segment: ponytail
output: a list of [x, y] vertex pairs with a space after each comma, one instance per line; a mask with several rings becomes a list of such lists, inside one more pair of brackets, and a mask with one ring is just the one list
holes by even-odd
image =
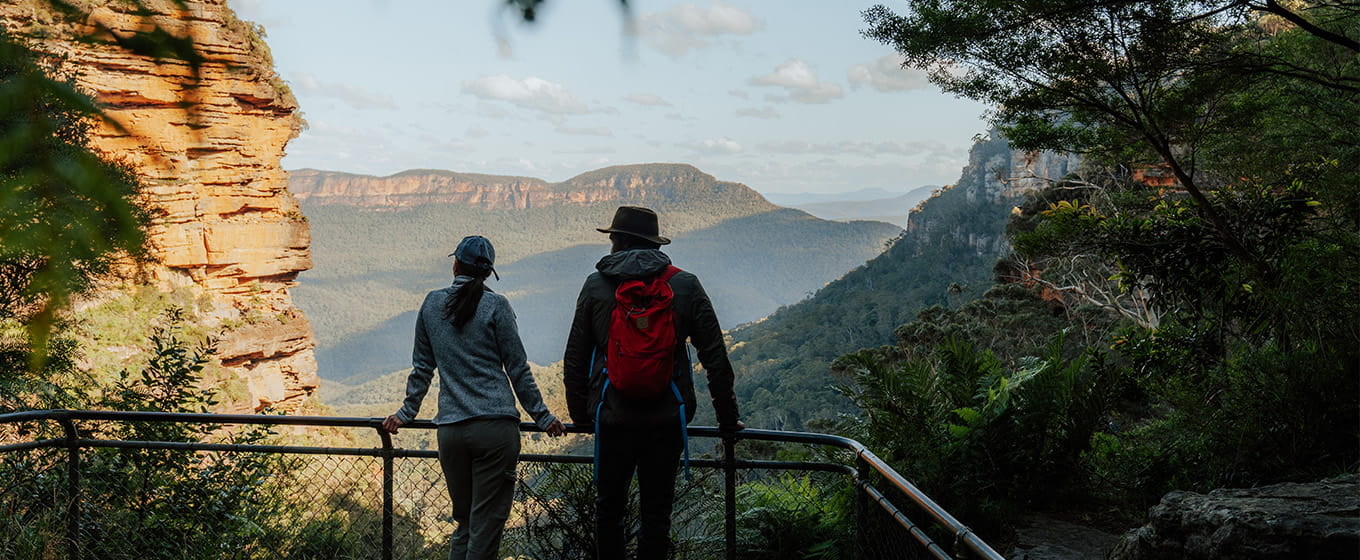
[[486, 289], [485, 280], [490, 273], [489, 269], [479, 269], [480, 267], [466, 266], [457, 271], [471, 276], [472, 280], [462, 285], [445, 303], [443, 314], [445, 320], [450, 320], [456, 328], [460, 329], [469, 322], [476, 313], [480, 302]]

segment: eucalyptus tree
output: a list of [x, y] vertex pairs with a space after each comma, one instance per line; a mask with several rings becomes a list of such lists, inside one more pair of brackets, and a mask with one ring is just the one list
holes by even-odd
[[[1277, 2], [1157, 0], [963, 1], [911, 0], [900, 15], [881, 5], [865, 11], [866, 35], [892, 46], [905, 57], [905, 66], [923, 69], [942, 90], [996, 106], [991, 117], [1018, 148], [1078, 151], [1110, 161], [1150, 164], [1166, 168], [1190, 197], [1221, 243], [1238, 258], [1264, 266], [1209, 198], [1207, 191], [1236, 178], [1234, 171], [1211, 159], [1216, 144], [1259, 125], [1264, 113], [1245, 111], [1241, 93], [1259, 90], [1266, 76], [1307, 83], [1339, 96], [1354, 99], [1360, 73], [1356, 65], [1359, 5], [1352, 2], [1321, 2], [1283, 5]], [[1306, 37], [1286, 37], [1293, 47], [1275, 36], [1294, 33]], [[1299, 56], [1299, 47], [1313, 50], [1312, 56]]]

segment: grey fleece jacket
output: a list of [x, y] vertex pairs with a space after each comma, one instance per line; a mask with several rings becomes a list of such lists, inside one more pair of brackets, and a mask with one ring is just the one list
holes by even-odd
[[417, 317], [411, 372], [408, 378], [405, 402], [395, 415], [404, 423], [410, 423], [419, 412], [421, 403], [429, 388], [433, 370], [438, 370], [440, 375], [439, 406], [433, 423], [441, 425], [477, 418], [519, 418], [515, 398], [540, 428], [545, 428], [557, 419], [546, 408], [526, 360], [526, 355], [518, 333], [515, 316], [506, 297], [489, 290], [485, 292], [472, 319], [460, 329], [444, 318], [445, 305], [458, 289], [473, 279], [469, 276], [457, 276], [451, 287], [429, 292]]

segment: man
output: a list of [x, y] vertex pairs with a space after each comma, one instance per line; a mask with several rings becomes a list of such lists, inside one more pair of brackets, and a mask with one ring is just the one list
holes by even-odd
[[[650, 209], [627, 206], [619, 207], [609, 228], [596, 228], [611, 237], [611, 253], [600, 260], [580, 291], [564, 357], [564, 378], [570, 415], [577, 425], [596, 428], [597, 546], [599, 560], [620, 560], [624, 559], [627, 491], [635, 470], [638, 478], [641, 521], [637, 555], [638, 560], [666, 559], [670, 544], [670, 521], [678, 463], [685, 444], [683, 428], [693, 417], [696, 399], [685, 340], [690, 339], [707, 374], [709, 387], [720, 428], [728, 432], [743, 429], [733, 391], [733, 371], [726, 352], [719, 323], [707, 294], [694, 274], [670, 269], [670, 258], [658, 249], [671, 241], [659, 235], [658, 216]], [[675, 337], [673, 385], [651, 399], [627, 396], [606, 381], [621, 372], [604, 373], [618, 285], [631, 280], [649, 281], [667, 273], [672, 274], [668, 282], [673, 295]]]

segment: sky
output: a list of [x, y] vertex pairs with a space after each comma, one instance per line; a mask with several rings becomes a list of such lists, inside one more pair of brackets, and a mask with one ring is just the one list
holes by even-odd
[[557, 0], [546, 2], [534, 24], [525, 23], [500, 0], [228, 0], [240, 17], [263, 25], [278, 71], [297, 96], [308, 128], [289, 144], [283, 163], [286, 169], [312, 168], [384, 176], [412, 168], [533, 177], [555, 182], [609, 165], [662, 162], [689, 163], [721, 180], [741, 182], [763, 193], [839, 193], [873, 188], [901, 194], [920, 186], [949, 184], [957, 180], [974, 136], [985, 131], [985, 106], [940, 92], [920, 72], [900, 68], [901, 58], [888, 46], [863, 37], [861, 12], [876, 2], [855, 0], [631, 0], [626, 13], [615, 0]]

